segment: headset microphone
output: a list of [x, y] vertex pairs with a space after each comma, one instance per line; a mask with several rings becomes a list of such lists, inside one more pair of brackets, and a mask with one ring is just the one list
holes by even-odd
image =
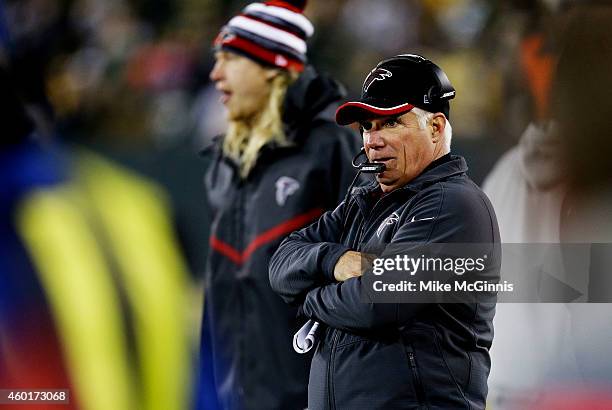
[[357, 159], [361, 156], [366, 155], [365, 148], [362, 147], [359, 153], [353, 158], [352, 163], [353, 167], [357, 168], [362, 173], [379, 173], [384, 172], [386, 168], [385, 164], [381, 163], [376, 163], [368, 162], [367, 157], [365, 161], [360, 163], [356, 163]]
[[385, 164], [377, 163], [366, 163], [359, 165], [360, 172], [367, 173], [380, 173], [384, 171], [385, 169]]

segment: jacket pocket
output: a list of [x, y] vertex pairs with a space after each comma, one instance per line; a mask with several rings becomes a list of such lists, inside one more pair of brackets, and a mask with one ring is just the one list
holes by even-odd
[[403, 344], [396, 337], [392, 340], [371, 339], [366, 337], [353, 336], [342, 332], [341, 340], [335, 347], [333, 356], [332, 373], [335, 406], [339, 410], [345, 410], [406, 409], [415, 410], [424, 408], [419, 404], [411, 370], [407, 360]]
[[426, 402], [425, 393], [420, 375], [413, 348], [409, 345], [405, 345], [404, 348], [408, 359], [408, 363], [412, 372], [412, 377], [414, 385], [414, 388], [419, 406], [425, 406]]
[[[463, 389], [469, 375], [469, 359], [466, 352], [444, 352], [441, 347], [435, 329], [414, 329], [409, 332], [402, 333], [402, 338], [407, 350], [408, 360], [410, 364], [410, 356], [408, 352], [412, 351], [414, 362], [415, 373], [421, 385], [421, 392], [425, 405], [433, 408], [464, 409], [470, 408]], [[460, 376], [458, 380], [456, 376]]]

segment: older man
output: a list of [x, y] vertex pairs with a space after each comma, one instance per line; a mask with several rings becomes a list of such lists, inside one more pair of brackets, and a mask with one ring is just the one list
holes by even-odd
[[353, 190], [348, 198], [334, 211], [325, 213], [317, 222], [289, 236], [281, 245], [271, 260], [270, 278], [273, 289], [289, 303], [300, 305], [304, 315], [327, 325], [312, 361], [309, 386], [309, 409], [411, 409], [424, 408], [447, 409], [480, 409], [485, 407], [493, 330], [494, 305], [476, 301], [450, 304], [436, 303], [369, 303], [362, 301], [361, 252], [384, 245], [410, 243], [499, 243], [499, 234], [495, 214], [487, 197], [466, 175], [467, 167], [464, 159], [450, 154], [451, 128], [449, 121], [449, 100], [456, 94], [443, 71], [432, 62], [418, 55], [406, 54], [382, 61], [369, 74], [364, 82], [361, 100], [341, 105], [336, 114], [336, 121], [343, 125], [360, 122], [364, 148], [369, 161], [384, 164], [384, 171], [376, 174], [376, 182]]

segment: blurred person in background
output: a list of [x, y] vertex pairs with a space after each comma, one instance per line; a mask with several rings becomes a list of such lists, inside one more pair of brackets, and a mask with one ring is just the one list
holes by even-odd
[[[571, 332], [576, 358], [583, 381], [583, 385], [571, 379], [557, 391], [557, 404], [538, 407], [547, 410], [565, 409], [570, 403], [576, 408], [612, 408], [612, 295], [612, 276], [609, 271], [612, 264], [612, 167], [609, 162], [612, 157], [612, 101], [609, 94], [612, 89], [612, 6], [609, 2], [593, 1], [576, 7], [571, 12], [557, 69], [557, 85], [553, 101], [553, 113], [559, 124], [559, 133], [567, 176], [568, 191], [562, 207], [560, 236], [562, 242], [588, 244], [588, 253], [581, 262], [588, 274], [583, 292], [591, 303], [575, 303], [568, 305], [571, 321]], [[565, 260], [566, 265], [575, 261]]]
[[504, 227], [502, 234], [503, 242], [559, 242], [559, 232], [560, 204], [564, 193], [563, 184], [564, 180], [560, 160], [559, 143], [549, 112], [549, 96], [554, 73], [555, 55], [552, 51], [551, 38], [546, 38], [545, 33], [541, 32], [529, 33], [520, 44], [520, 59], [528, 90], [534, 104], [533, 116], [531, 121], [520, 137], [518, 145], [504, 154], [484, 181], [484, 189], [491, 198], [496, 208], [501, 211], [500, 222]]
[[[532, 15], [533, 21], [519, 44], [519, 63], [532, 105], [532, 118], [516, 146], [502, 156], [484, 182], [483, 188], [491, 200], [498, 217], [502, 241], [507, 244], [551, 244], [560, 242], [561, 209], [567, 187], [562, 160], [559, 136], [550, 112], [550, 95], [553, 87], [563, 16], [562, 12], [547, 11], [541, 4], [538, 11]], [[491, 350], [492, 368], [489, 382], [490, 390], [488, 402], [492, 409], [503, 409], [515, 406], [521, 400], [530, 400], [535, 387], [551, 379], [560, 368], [566, 377], [578, 377], [578, 369], [571, 343], [569, 313], [566, 305], [561, 303], [498, 303], [495, 320], [496, 342]], [[526, 264], [544, 263], [545, 254], [541, 254], [539, 262], [530, 257]], [[534, 250], [550, 251], [550, 247], [535, 245]], [[561, 258], [557, 259], [556, 271], [561, 268]]]
[[[612, 7], [591, 2], [573, 7], [566, 13], [560, 13], [538, 32], [525, 37], [522, 46], [522, 60], [536, 105], [531, 123], [521, 138], [518, 146], [503, 157], [485, 182], [485, 189], [491, 197], [500, 221], [500, 233], [504, 242], [539, 243], [584, 243], [586, 251], [581, 257], [560, 255], [558, 271], [583, 294], [575, 301], [592, 303], [498, 305], [496, 344], [492, 350], [491, 409], [537, 409], [552, 410], [611, 408], [612, 363], [610, 359], [612, 342], [610, 262], [612, 233], [612, 201], [609, 159], [612, 154], [610, 139], [612, 108], [608, 94], [612, 86], [609, 75], [612, 65], [612, 37], [609, 28], [612, 23]], [[582, 271], [589, 273], [582, 280]], [[551, 26], [557, 29], [547, 34]]]
[[[553, 104], [554, 114], [559, 123], [559, 132], [564, 150], [568, 177], [568, 193], [564, 208], [561, 233], [562, 241], [609, 242], [612, 238], [612, 219], [610, 213], [612, 198], [612, 168], [609, 163], [612, 156], [612, 104], [609, 93], [612, 88], [612, 80], [609, 74], [612, 67], [612, 32], [609, 28], [612, 21], [612, 5], [602, 1], [593, 1], [591, 5], [582, 5], [572, 12], [564, 38], [564, 48], [558, 64], [558, 87]], [[577, 115], [576, 106], [588, 109], [589, 115]]]
[[[184, 409], [188, 407], [191, 369], [189, 332], [187, 318], [187, 270], [174, 234], [167, 198], [159, 186], [88, 150], [65, 146], [50, 134], [52, 117], [44, 117], [46, 134], [38, 130], [26, 111], [51, 112], [29, 108], [45, 106], [44, 90], [16, 90], [23, 78], [32, 88], [43, 83], [37, 78], [29, 78], [19, 71], [19, 60], [11, 60], [15, 46], [7, 32], [1, 29], [5, 62], [0, 70], [0, 114], [3, 128], [0, 149], [0, 389], [69, 389], [69, 408], [98, 410], [167, 409]], [[21, 404], [23, 408], [48, 408], [47, 404]]]
[[564, 259], [565, 268], [574, 276], [584, 270], [587, 274], [581, 284], [584, 295], [580, 300], [590, 302], [568, 304], [571, 339], [580, 374], [579, 378], [564, 374], [562, 368], [556, 369], [557, 375], [540, 388], [536, 402], [530, 406], [515, 407], [541, 410], [612, 409], [612, 303], [612, 277], [609, 272], [612, 261], [612, 169], [609, 162], [612, 155], [612, 103], [610, 98], [612, 63], [612, 5], [603, 1], [590, 1], [578, 5], [570, 12], [566, 29], [563, 34], [563, 47], [559, 56], [552, 102], [552, 114], [557, 122], [562, 161], [566, 175], [567, 191], [561, 207], [560, 240], [564, 243], [581, 243], [586, 251], [579, 260]]
[[190, 382], [190, 346], [186, 316], [187, 272], [173, 233], [166, 202], [159, 187], [90, 152], [69, 152], [52, 143], [41, 144], [15, 99], [7, 100], [10, 96], [5, 76], [2, 85], [2, 114], [7, 133], [3, 135], [1, 155], [2, 203], [2, 282], [0, 298], [0, 387], [5, 388], [70, 388], [71, 409], [186, 409]]
[[[343, 92], [340, 86], [329, 77], [316, 72], [306, 59], [306, 40], [315, 31], [311, 23], [302, 13], [307, 1], [289, 0], [250, 4], [224, 26], [214, 42], [216, 63], [210, 74], [227, 110], [228, 128], [205, 152], [213, 159], [205, 179], [209, 201], [214, 210], [210, 239], [210, 254], [205, 283], [205, 303], [201, 354], [200, 407], [214, 406], [211, 391], [217, 390], [220, 408], [229, 409], [305, 409], [307, 402], [309, 355], [298, 356], [292, 349], [292, 336], [299, 327], [296, 318], [297, 308], [289, 307], [271, 290], [268, 278], [268, 262], [278, 245], [287, 234], [312, 222], [326, 210], [335, 207], [342, 198], [355, 174], [350, 161], [359, 148], [357, 136], [349, 130], [343, 130], [334, 123], [333, 115]], [[213, 378], [216, 388], [210, 388]]]

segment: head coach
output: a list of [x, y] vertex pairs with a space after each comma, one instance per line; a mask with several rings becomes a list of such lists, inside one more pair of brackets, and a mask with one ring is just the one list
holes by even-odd
[[344, 104], [336, 111], [336, 121], [344, 126], [358, 121], [362, 132], [364, 152], [373, 168], [381, 164], [374, 183], [353, 189], [344, 201], [333, 211], [325, 213], [317, 222], [290, 235], [277, 250], [270, 263], [270, 279], [273, 289], [289, 303], [300, 306], [304, 315], [327, 325], [313, 357], [309, 382], [309, 409], [485, 409], [490, 363], [489, 351], [493, 337], [494, 304], [475, 303], [365, 303], [360, 298], [362, 287], [360, 252], [372, 246], [407, 243], [499, 243], [499, 232], [493, 208], [485, 195], [466, 175], [467, 167], [464, 158], [450, 154], [451, 133], [449, 100], [455, 97], [455, 91], [444, 72], [432, 62], [418, 55], [404, 54], [380, 62], [365, 79], [360, 100]]

